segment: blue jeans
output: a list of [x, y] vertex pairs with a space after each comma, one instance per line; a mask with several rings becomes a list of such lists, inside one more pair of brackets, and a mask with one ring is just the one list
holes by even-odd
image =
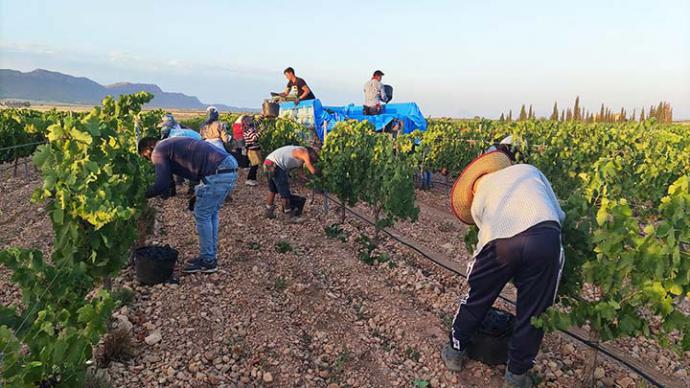
[[[216, 259], [218, 239], [218, 214], [227, 196], [233, 190], [237, 177], [237, 172], [233, 173], [226, 173], [207, 176], [200, 184], [195, 187], [196, 201], [194, 211], [197, 232], [199, 236], [200, 253], [199, 257], [207, 263], [216, 263]], [[237, 168], [237, 163], [233, 157], [229, 156], [217, 167], [220, 169]]]

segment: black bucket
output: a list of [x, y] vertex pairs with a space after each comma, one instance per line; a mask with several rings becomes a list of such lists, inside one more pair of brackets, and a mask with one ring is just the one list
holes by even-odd
[[296, 209], [294, 213], [295, 216], [300, 216], [302, 213], [306, 202], [306, 198], [304, 197], [299, 196], [295, 195], [291, 195], [290, 200], [290, 206], [294, 209]]
[[508, 312], [492, 308], [486, 315], [480, 327], [473, 336], [467, 349], [468, 357], [489, 365], [507, 364], [508, 354], [508, 346], [513, 331], [514, 315]]
[[174, 269], [178, 256], [178, 251], [167, 245], [163, 246], [148, 246], [137, 248], [134, 252], [134, 263], [137, 280], [141, 283], [147, 285], [152, 285], [162, 283], [170, 279]]

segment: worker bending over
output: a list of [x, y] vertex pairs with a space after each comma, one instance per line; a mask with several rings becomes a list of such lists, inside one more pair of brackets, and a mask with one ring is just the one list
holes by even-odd
[[461, 371], [471, 338], [507, 282], [512, 280], [517, 290], [517, 315], [509, 345], [508, 364], [505, 375], [505, 387], [532, 387], [533, 383], [528, 373], [538, 352], [544, 332], [531, 324], [531, 318], [540, 315], [554, 302], [564, 262], [561, 240], [561, 226], [566, 217], [547, 179], [536, 167], [526, 164], [512, 164], [510, 155], [502, 151], [491, 151], [480, 156], [467, 166], [454, 185], [451, 194], [451, 207], [456, 216], [466, 224], [476, 224], [479, 229], [477, 246], [468, 269], [469, 292], [462, 300], [453, 321], [449, 343], [442, 349], [441, 356], [449, 370]]
[[269, 190], [265, 212], [266, 217], [271, 218], [275, 217], [274, 211], [275, 207], [274, 203], [276, 194], [280, 195], [283, 211], [289, 219], [293, 219], [301, 214], [304, 203], [304, 198], [291, 195], [289, 184], [289, 171], [304, 167], [312, 174], [318, 174], [318, 170], [314, 165], [318, 160], [318, 156], [315, 150], [310, 147], [295, 146], [289, 145], [277, 149], [268, 155], [264, 163], [264, 168], [268, 175], [268, 186]]
[[147, 137], [139, 140], [138, 147], [140, 155], [154, 163], [156, 178], [155, 183], [146, 190], [146, 197], [150, 198], [167, 193], [174, 174], [195, 181], [202, 181], [195, 188], [195, 198], [194, 213], [200, 248], [199, 256], [190, 261], [183, 271], [187, 273], [202, 272], [209, 273], [217, 271], [218, 213], [226, 198], [233, 188], [237, 177], [237, 162], [231, 155], [205, 141], [181, 137], [172, 138], [160, 141], [155, 138]]

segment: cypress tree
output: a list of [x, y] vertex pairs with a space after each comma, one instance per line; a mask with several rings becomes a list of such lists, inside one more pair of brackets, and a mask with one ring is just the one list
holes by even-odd
[[573, 120], [573, 116], [572, 112], [570, 108], [568, 108], [566, 114], [566, 121], [571, 121]]
[[582, 118], [581, 113], [580, 107], [579, 96], [577, 96], [575, 102], [575, 104], [573, 110], [573, 115], [574, 113], [573, 120], [576, 121], [581, 121]]
[[645, 120], [645, 114], [644, 107], [643, 107], [640, 114], [639, 121], [642, 122]]
[[503, 113], [501, 113], [499, 120], [500, 121], [502, 122], [505, 121], [505, 118]]
[[523, 104], [520, 111], [518, 121], [523, 121], [527, 120], [527, 113], [525, 107], [525, 105]]
[[512, 122], [512, 110], [513, 109], [509, 110], [509, 113], [507, 119], [508, 122]]
[[530, 103], [528, 114], [528, 119], [532, 119], [534, 115], [533, 109], [531, 104]]
[[560, 117], [560, 121], [563, 122], [565, 121], [565, 110], [562, 110], [561, 113]]
[[553, 110], [551, 115], [549, 120], [558, 121], [559, 115], [558, 107], [557, 106], [557, 102], [554, 102]]

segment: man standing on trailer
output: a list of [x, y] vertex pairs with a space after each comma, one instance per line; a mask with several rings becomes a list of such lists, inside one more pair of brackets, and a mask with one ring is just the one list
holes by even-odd
[[542, 330], [531, 325], [531, 318], [540, 315], [554, 302], [564, 262], [563, 249], [561, 243], [561, 226], [566, 217], [546, 177], [536, 167], [526, 164], [512, 164], [509, 154], [497, 150], [483, 154], [468, 165], [453, 186], [451, 193], [451, 206], [455, 215], [466, 224], [476, 224], [479, 229], [478, 241], [473, 260], [468, 267], [469, 292], [462, 300], [453, 321], [449, 343], [442, 349], [441, 356], [446, 366], [453, 371], [461, 371], [471, 338], [507, 282], [512, 280], [517, 290], [517, 315], [509, 346], [509, 360], [505, 375], [505, 387], [532, 387], [533, 383], [528, 372], [532, 367], [544, 334]]
[[310, 147], [306, 147], [289, 145], [277, 149], [268, 155], [264, 162], [264, 168], [268, 175], [268, 182], [269, 190], [265, 212], [266, 218], [274, 218], [275, 205], [274, 204], [276, 194], [280, 195], [282, 205], [284, 214], [291, 220], [300, 215], [304, 204], [304, 198], [291, 195], [289, 184], [289, 171], [300, 168], [304, 166], [312, 174], [318, 174], [318, 170], [314, 165], [318, 160], [318, 156], [315, 150]]
[[160, 141], [152, 136], [140, 139], [138, 146], [139, 154], [154, 164], [156, 175], [156, 182], [146, 191], [146, 197], [150, 198], [166, 193], [175, 174], [190, 180], [201, 181], [195, 188], [196, 201], [193, 207], [200, 248], [200, 255], [189, 262], [183, 271], [187, 273], [203, 272], [210, 273], [217, 271], [218, 213], [226, 198], [233, 188], [237, 177], [237, 162], [231, 155], [206, 141], [180, 137]]
[[315, 96], [307, 84], [303, 79], [296, 76], [293, 67], [288, 67], [283, 72], [288, 81], [285, 92], [275, 94], [282, 97], [291, 97], [295, 98], [295, 105], [299, 104], [300, 101], [315, 99]]

